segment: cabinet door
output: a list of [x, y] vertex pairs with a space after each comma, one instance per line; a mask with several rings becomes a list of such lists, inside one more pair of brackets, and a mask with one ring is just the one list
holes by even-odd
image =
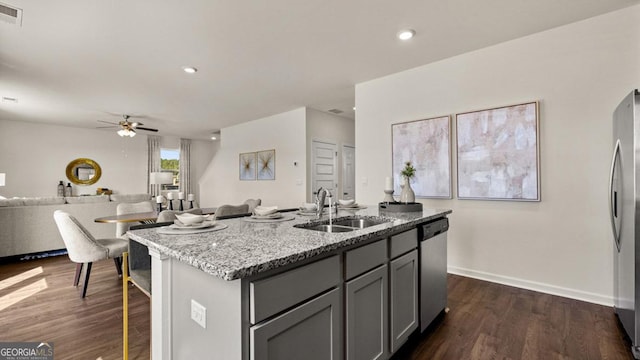
[[406, 341], [409, 336], [418, 326], [418, 255], [417, 250], [415, 250], [390, 262], [390, 297], [391, 353], [394, 353]]
[[250, 328], [250, 351], [252, 360], [297, 360], [301, 359], [316, 360], [341, 360], [342, 353], [341, 290], [338, 288], [305, 303], [273, 319]]
[[388, 331], [388, 306], [387, 302], [388, 294], [387, 286], [388, 280], [387, 265], [383, 265], [346, 283], [346, 346], [347, 360], [375, 360], [386, 359], [388, 355], [387, 335]]

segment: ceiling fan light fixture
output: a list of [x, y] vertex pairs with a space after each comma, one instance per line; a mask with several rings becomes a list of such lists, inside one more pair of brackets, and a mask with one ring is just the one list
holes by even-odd
[[134, 130], [124, 128], [119, 130], [118, 129], [117, 133], [119, 136], [124, 137], [128, 136], [129, 137], [134, 137], [136, 134]]
[[197, 72], [198, 71], [197, 68], [189, 66], [185, 66], [181, 69], [183, 69], [183, 71], [189, 74], [193, 74]]
[[221, 133], [218, 129], [218, 131], [215, 131], [211, 133], [211, 140], [219, 140], [220, 138]]
[[120, 127], [116, 132], [119, 136], [124, 137], [134, 137], [136, 134], [136, 130], [140, 130], [154, 132], [158, 132], [158, 129], [150, 128], [146, 127], [142, 127], [143, 123], [137, 122], [130, 122], [129, 119], [132, 116], [126, 115], [122, 115], [123, 119], [117, 123], [107, 121], [97, 120], [100, 122], [111, 124], [111, 126], [98, 127], [101, 128]]
[[397, 35], [400, 40], [406, 41], [414, 37], [416, 33], [415, 30], [411, 29], [407, 29], [399, 32]]

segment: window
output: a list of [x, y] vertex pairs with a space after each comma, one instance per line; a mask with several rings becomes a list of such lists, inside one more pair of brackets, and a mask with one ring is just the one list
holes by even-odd
[[163, 185], [163, 190], [175, 190], [179, 189], [179, 163], [180, 153], [179, 149], [169, 149], [161, 148], [160, 152], [161, 162], [161, 169], [164, 171], [169, 171], [173, 173], [173, 184], [167, 185]]

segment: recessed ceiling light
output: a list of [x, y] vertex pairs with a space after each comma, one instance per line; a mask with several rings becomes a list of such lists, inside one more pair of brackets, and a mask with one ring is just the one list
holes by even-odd
[[416, 33], [415, 30], [409, 29], [401, 31], [397, 35], [400, 40], [404, 40], [405, 41], [410, 39], [415, 36]]
[[217, 137], [216, 136], [212, 136], [211, 139], [212, 140], [217, 140]]
[[355, 105], [353, 108], [354, 112], [356, 109]]
[[190, 74], [193, 74], [197, 72], [197, 69], [195, 67], [191, 67], [185, 66], [184, 68], [183, 66], [183, 71]]

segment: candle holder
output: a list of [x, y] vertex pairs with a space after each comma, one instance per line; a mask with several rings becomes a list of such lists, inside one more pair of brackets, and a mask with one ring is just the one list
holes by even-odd
[[384, 190], [385, 196], [383, 202], [390, 203], [396, 202], [392, 195], [394, 192], [393, 188], [389, 190]]
[[190, 200], [189, 203], [189, 208], [192, 209], [194, 208], [193, 204], [193, 200]]
[[179, 199], [179, 211], [184, 211], [184, 207], [183, 204], [184, 200], [183, 199]]

